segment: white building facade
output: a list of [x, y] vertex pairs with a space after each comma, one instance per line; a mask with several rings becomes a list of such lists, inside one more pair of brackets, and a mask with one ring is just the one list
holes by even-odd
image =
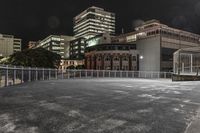
[[76, 38], [83, 37], [87, 39], [95, 36], [96, 35], [103, 33], [115, 34], [115, 14], [104, 10], [103, 8], [100, 8], [92, 6], [81, 13], [74, 18], [74, 28], [73, 26], [74, 33]]
[[136, 44], [136, 48], [139, 52], [140, 56], [139, 65], [139, 70], [142, 71], [164, 71], [166, 72], [173, 71], [173, 53], [179, 49], [184, 48], [192, 47], [196, 47], [200, 46], [200, 35], [185, 31], [173, 28], [166, 25], [162, 24], [157, 20], [151, 20], [146, 22], [140, 26], [136, 27], [136, 31], [129, 33], [121, 35], [113, 39], [113, 42], [118, 43], [123, 43]]
[[46, 49], [52, 52], [56, 53], [60, 55], [62, 59], [69, 58], [70, 51], [69, 53], [70, 45], [70, 41], [74, 39], [72, 36], [68, 36], [60, 35], [61, 36], [55, 35], [51, 35], [47, 37], [41, 41], [39, 43], [36, 47], [37, 48], [41, 47]]
[[15, 36], [11, 35], [0, 34], [0, 56], [6, 57], [11, 55], [16, 52], [21, 51], [21, 47], [22, 41], [23, 40], [15, 38], [13, 37]]

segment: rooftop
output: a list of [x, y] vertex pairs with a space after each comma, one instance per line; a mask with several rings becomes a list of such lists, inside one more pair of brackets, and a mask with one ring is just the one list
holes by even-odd
[[53, 132], [57, 133], [62, 132], [82, 132], [86, 133], [103, 132], [110, 132], [142, 133], [146, 132], [151, 133], [159, 133], [163, 132], [172, 133], [193, 133], [189, 131], [195, 130], [200, 131], [198, 124], [199, 120], [199, 112], [200, 98], [199, 82], [185, 82], [173, 83], [169, 80], [121, 79], [105, 79], [85, 79], [57, 80], [34, 82], [24, 84], [0, 89], [0, 132], [18, 132], [22, 133], [35, 132], [39, 132], [46, 133]]

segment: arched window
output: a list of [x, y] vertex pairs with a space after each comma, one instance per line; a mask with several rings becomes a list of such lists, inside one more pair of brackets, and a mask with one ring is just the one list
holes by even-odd
[[110, 61], [111, 60], [110, 56], [106, 56], [105, 61]]
[[101, 57], [98, 57], [97, 60], [100, 61], [101, 61]]
[[136, 56], [132, 56], [132, 60], [135, 61], [136, 61]]
[[113, 60], [115, 61], [119, 61], [120, 60], [118, 56], [115, 56]]
[[126, 56], [124, 56], [123, 59], [123, 61], [128, 61], [128, 57]]

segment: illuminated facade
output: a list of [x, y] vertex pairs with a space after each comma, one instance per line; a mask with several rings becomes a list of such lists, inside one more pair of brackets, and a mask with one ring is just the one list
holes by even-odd
[[75, 39], [71, 41], [70, 42], [70, 59], [73, 60], [80, 60], [84, 59], [85, 48], [86, 46], [86, 41], [85, 43], [86, 39], [84, 38], [77, 38], [79, 39]]
[[20, 52], [21, 50], [22, 39], [14, 38], [13, 48], [14, 54], [16, 52]]
[[129, 44], [100, 44], [102, 45], [98, 45], [86, 48], [85, 59], [85, 65], [87, 69], [106, 70], [133, 70], [137, 71], [139, 67], [138, 65], [139, 58], [139, 54], [137, 50], [134, 48], [136, 48], [135, 45]]
[[142, 71], [173, 71], [173, 53], [177, 50], [182, 48], [195, 47], [200, 45], [200, 37], [199, 35], [169, 27], [166, 25], [160, 23], [160, 22], [156, 20], [152, 20], [144, 23], [143, 25], [136, 27], [136, 31], [118, 36], [114, 38], [113, 38], [112, 42], [117, 43], [123, 43], [136, 44], [136, 47], [139, 52], [140, 50], [140, 56], [143, 57], [139, 62], [139, 66], [140, 66], [139, 70]]
[[84, 65], [84, 60], [61, 60], [61, 61], [59, 69], [65, 70], [69, 68], [71, 66], [75, 67]]
[[111, 38], [114, 36], [111, 36], [111, 35], [107, 33], [102, 33], [104, 34], [100, 34], [86, 40], [86, 47], [89, 47], [101, 44], [107, 44], [111, 43]]
[[65, 59], [63, 58], [69, 58], [70, 52], [69, 53], [70, 49], [69, 51], [70, 45], [70, 41], [74, 38], [70, 36], [65, 36], [63, 35], [59, 36], [55, 35], [51, 35], [49, 36], [43, 40], [39, 42], [40, 43], [36, 46], [37, 48], [41, 47], [53, 52], [58, 54], [62, 57], [61, 58]]
[[104, 9], [92, 6], [78, 15], [74, 18], [74, 28], [73, 26], [74, 33], [76, 38], [83, 37], [87, 39], [96, 35], [103, 33], [115, 34], [115, 14], [110, 12], [105, 11]]
[[39, 43], [40, 42], [33, 41], [29, 41], [28, 44], [28, 48], [31, 49], [36, 47]]
[[16, 52], [21, 51], [21, 39], [14, 38], [14, 36], [12, 35], [8, 35], [0, 34], [0, 56], [6, 57], [11, 55]]

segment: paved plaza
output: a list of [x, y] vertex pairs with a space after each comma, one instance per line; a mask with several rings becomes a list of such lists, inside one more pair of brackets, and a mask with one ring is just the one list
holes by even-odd
[[199, 127], [200, 109], [200, 82], [172, 82], [169, 80], [158, 80], [136, 79], [72, 79], [68, 80], [57, 80], [33, 82], [0, 89], [0, 133], [199, 133], [200, 131]]

